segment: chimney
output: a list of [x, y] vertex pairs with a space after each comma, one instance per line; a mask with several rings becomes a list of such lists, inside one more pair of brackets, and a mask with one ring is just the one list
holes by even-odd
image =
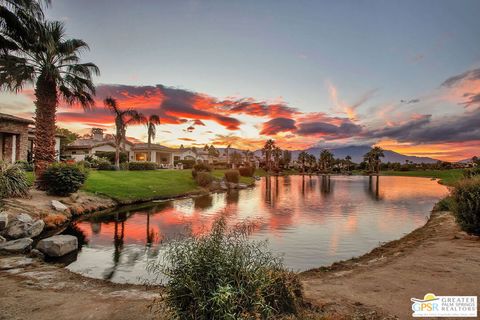
[[93, 140], [98, 141], [103, 141], [103, 129], [99, 128], [92, 128], [92, 136]]

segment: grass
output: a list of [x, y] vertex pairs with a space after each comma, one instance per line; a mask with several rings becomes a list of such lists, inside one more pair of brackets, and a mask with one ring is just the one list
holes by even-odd
[[27, 178], [28, 183], [31, 187], [32, 186], [35, 180], [34, 172], [25, 172], [25, 174]]
[[463, 169], [452, 169], [448, 170], [434, 170], [402, 171], [381, 171], [380, 174], [387, 176], [399, 176], [420, 177], [435, 178], [440, 179], [442, 184], [450, 186], [454, 184], [458, 181], [463, 178]]

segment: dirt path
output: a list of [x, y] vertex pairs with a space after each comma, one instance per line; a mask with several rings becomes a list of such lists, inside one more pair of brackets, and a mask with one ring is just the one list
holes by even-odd
[[158, 295], [158, 290], [146, 290], [143, 286], [127, 286], [110, 284], [106, 282], [81, 277], [68, 271], [68, 270], [20, 256], [0, 257], [0, 319], [4, 320], [25, 319], [45, 320], [50, 319], [144, 319], [153, 319], [153, 315], [149, 308], [152, 302]]
[[337, 310], [341, 315], [346, 306], [364, 306], [381, 313], [394, 315], [401, 319], [411, 319], [411, 297], [422, 298], [427, 293], [431, 292], [437, 295], [480, 295], [480, 242], [478, 237], [471, 237], [461, 233], [451, 213], [433, 213], [431, 218], [425, 226], [396, 241], [390, 242], [359, 258], [335, 264], [330, 267], [306, 272], [302, 276], [306, 297], [313, 304], [324, 309]]

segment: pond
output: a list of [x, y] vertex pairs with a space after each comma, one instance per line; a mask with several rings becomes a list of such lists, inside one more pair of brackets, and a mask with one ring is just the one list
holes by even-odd
[[298, 272], [326, 265], [366, 253], [383, 242], [399, 238], [425, 223], [434, 204], [447, 193], [447, 188], [427, 178], [400, 177], [332, 176], [287, 176], [265, 178], [257, 182], [255, 188], [219, 193], [206, 196], [149, 204], [140, 208], [125, 208], [106, 214], [90, 216], [75, 223], [69, 232], [77, 234], [82, 244], [75, 261], [66, 266], [70, 270], [93, 278], [106, 279], [119, 283], [143, 283], [154, 278], [145, 270], [148, 263], [157, 259], [168, 239], [177, 238], [189, 230], [196, 234], [207, 231], [216, 217], [227, 213], [229, 222], [255, 221], [256, 227], [251, 239], [268, 241], [268, 245], [273, 252], [283, 255], [286, 266]]

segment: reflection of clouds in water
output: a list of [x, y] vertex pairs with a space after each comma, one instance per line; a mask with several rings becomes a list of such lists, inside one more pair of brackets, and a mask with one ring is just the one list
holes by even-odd
[[[112, 281], [132, 281], [145, 273], [146, 261], [156, 258], [161, 252], [163, 242], [184, 236], [190, 233], [199, 234], [207, 232], [216, 218], [223, 214], [227, 214], [230, 225], [245, 220], [254, 220], [258, 223], [252, 235], [253, 239], [261, 240], [268, 239], [272, 251], [285, 254], [285, 263], [291, 268], [303, 270], [365, 253], [381, 242], [395, 239], [423, 224], [434, 203], [445, 194], [446, 188], [429, 179], [397, 177], [333, 176], [289, 176], [265, 178], [257, 183], [257, 188], [161, 203], [146, 209], [133, 209], [91, 221], [82, 221], [76, 224], [90, 243], [81, 251], [76, 262], [71, 265], [72, 270], [85, 273], [111, 273]], [[123, 226], [121, 240], [119, 236], [119, 225]]]

